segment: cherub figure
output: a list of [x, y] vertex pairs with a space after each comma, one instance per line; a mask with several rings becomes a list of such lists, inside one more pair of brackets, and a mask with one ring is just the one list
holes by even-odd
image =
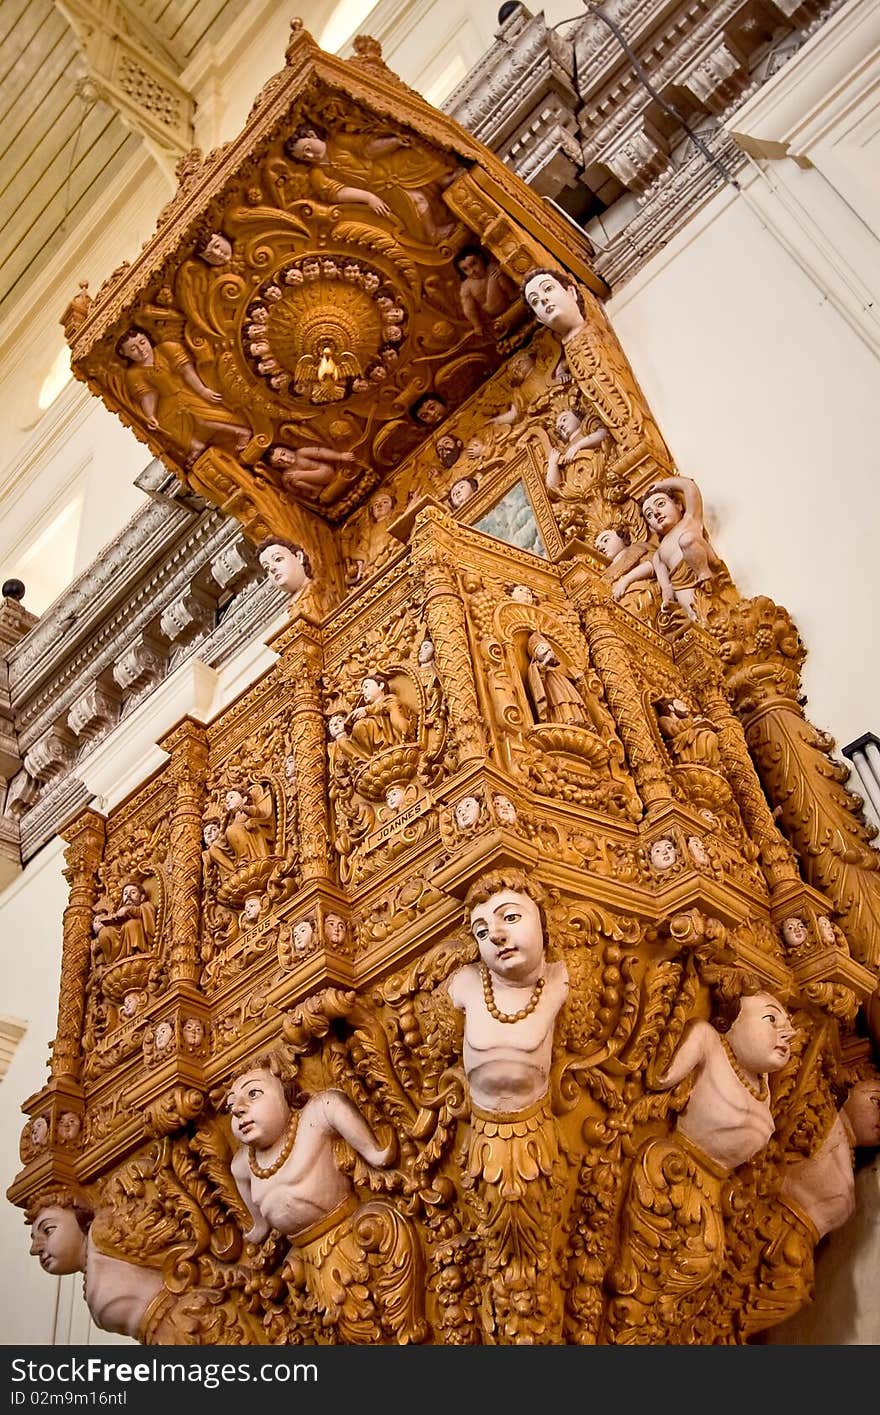
[[300, 1239], [311, 1226], [330, 1217], [353, 1193], [351, 1183], [338, 1166], [335, 1153], [336, 1138], [347, 1141], [364, 1160], [378, 1168], [388, 1168], [395, 1155], [394, 1140], [381, 1146], [356, 1106], [342, 1091], [331, 1089], [296, 1098], [301, 1108], [293, 1110], [293, 1083], [282, 1081], [277, 1059], [266, 1054], [232, 1078], [226, 1104], [232, 1118], [232, 1134], [241, 1145], [231, 1163], [231, 1174], [252, 1221], [246, 1240], [261, 1243], [271, 1229]]
[[439, 183], [448, 184], [449, 177], [444, 165], [424, 150], [415, 148], [410, 139], [398, 133], [372, 137], [349, 134], [329, 134], [314, 124], [299, 126], [285, 144], [285, 151], [293, 161], [307, 165], [312, 191], [327, 205], [350, 203], [367, 206], [377, 215], [397, 218], [411, 234], [421, 241], [436, 243], [446, 239], [455, 228], [455, 222], [440, 218]]
[[471, 888], [466, 900], [471, 930], [479, 949], [481, 963], [464, 965], [452, 975], [447, 987], [452, 1003], [465, 1013], [463, 1060], [473, 1104], [487, 1114], [522, 1112], [536, 1104], [547, 1093], [555, 1020], [568, 995], [568, 973], [564, 962], [546, 960], [541, 891], [518, 871], [491, 873]]
[[453, 482], [447, 494], [447, 500], [450, 507], [453, 511], [460, 509], [475, 495], [479, 488], [478, 479], [474, 476], [463, 476]]
[[799, 1214], [807, 1217], [815, 1231], [817, 1241], [829, 1232], [842, 1226], [855, 1213], [856, 1203], [853, 1167], [853, 1151], [856, 1146], [866, 1148], [880, 1146], [880, 1077], [874, 1076], [854, 1084], [823, 1143], [814, 1154], [789, 1166], [782, 1185], [781, 1198]]
[[512, 356], [506, 369], [511, 390], [511, 400], [507, 408], [490, 419], [491, 423], [500, 426], [511, 426], [520, 420], [539, 398], [548, 393], [548, 373], [530, 349], [523, 349]]
[[137, 326], [132, 326], [117, 340], [116, 353], [126, 364], [125, 384], [131, 399], [141, 409], [147, 429], [164, 433], [184, 457], [188, 466], [211, 444], [241, 452], [251, 439], [251, 429], [235, 422], [223, 403], [223, 395], [207, 387], [199, 376], [189, 353], [181, 344], [169, 340], [154, 345], [149, 335]]
[[551, 492], [559, 492], [563, 484], [562, 467], [568, 465], [579, 453], [601, 447], [609, 436], [608, 430], [597, 418], [590, 416], [583, 417], [572, 408], [559, 411], [555, 421], [556, 430], [563, 441], [563, 445], [550, 447], [544, 481]]
[[94, 1214], [62, 1190], [58, 1195], [48, 1194], [41, 1205], [38, 1200], [29, 1214], [32, 1223], [30, 1254], [37, 1256], [44, 1271], [58, 1276], [79, 1272], [84, 1273], [84, 1296], [93, 1321], [100, 1329], [145, 1340], [144, 1322], [155, 1299], [163, 1289], [161, 1272], [101, 1253], [92, 1240], [91, 1233]]
[[768, 1073], [780, 1070], [789, 1061], [795, 1029], [783, 1005], [772, 995], [762, 991], [719, 1005], [711, 1022], [699, 1020], [692, 1023], [660, 1083], [663, 1088], [670, 1088], [695, 1071], [697, 1075], [687, 1103], [676, 1123], [676, 1131], [727, 1171], [745, 1163], [766, 1145], [775, 1128], [769, 1100]]
[[606, 527], [596, 535], [594, 545], [607, 560], [608, 564], [602, 576], [603, 580], [610, 585], [613, 598], [618, 601], [624, 600], [627, 593], [636, 583], [654, 579], [655, 575], [652, 561], [653, 549], [648, 541], [632, 541], [629, 532], [624, 528]]
[[483, 337], [494, 332], [494, 322], [502, 316], [517, 299], [519, 293], [515, 284], [502, 270], [497, 261], [487, 256], [485, 252], [475, 245], [467, 245], [457, 253], [454, 263], [463, 280], [459, 293], [462, 310], [477, 335]]
[[711, 579], [721, 564], [705, 534], [702, 497], [693, 479], [682, 477], [670, 477], [654, 484], [642, 500], [641, 507], [646, 524], [661, 540], [651, 559], [665, 605], [678, 601], [691, 619], [696, 619], [694, 600], [698, 586]]
[[321, 500], [332, 500], [357, 474], [356, 459], [350, 451], [341, 452], [323, 445], [297, 447], [275, 446], [266, 459], [270, 467], [279, 472], [281, 483], [285, 490], [297, 493], [308, 492], [319, 494]]
[[210, 233], [201, 241], [196, 250], [196, 254], [207, 264], [214, 267], [221, 267], [229, 263], [232, 258], [233, 250], [232, 243], [221, 232], [215, 231]]

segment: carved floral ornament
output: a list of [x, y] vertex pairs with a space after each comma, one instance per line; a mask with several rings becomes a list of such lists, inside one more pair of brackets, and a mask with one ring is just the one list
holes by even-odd
[[[697, 484], [677, 472], [598, 302], [536, 239], [532, 198], [508, 178], [516, 213], [499, 204], [488, 169], [455, 175], [478, 152], [389, 76], [372, 49], [351, 62], [350, 98], [323, 103], [293, 82], [310, 42], [295, 34], [290, 69], [256, 105], [250, 156], [193, 168], [155, 241], [168, 265], [131, 267], [81, 326], [76, 354], [114, 408], [171, 397], [178, 421], [153, 430], [176, 469], [206, 485], [223, 470], [231, 509], [275, 548], [294, 611], [273, 641], [275, 665], [207, 727], [185, 721], [166, 741], [170, 762], [105, 820], [88, 811], [66, 829], [68, 888], [57, 1034], [48, 1084], [30, 1103], [11, 1200], [26, 1210], [35, 1254], [49, 1273], [81, 1270], [95, 1323], [155, 1343], [731, 1343], [767, 1329], [810, 1300], [814, 1243], [852, 1207], [851, 1133], [869, 1134], [876, 1059], [857, 1012], [877, 988], [878, 871], [867, 828], [797, 698], [802, 647], [785, 611], [766, 599], [743, 600], [712, 544]], [[470, 303], [504, 293], [491, 262], [518, 274], [535, 323], [491, 329]], [[140, 353], [165, 348], [158, 373], [127, 380], [112, 348], [138, 297], [147, 313]], [[334, 527], [305, 512], [333, 488]], [[492, 258], [454, 262], [470, 231]], [[454, 507], [447, 493], [462, 478], [477, 486]], [[109, 1291], [127, 1293], [126, 1317], [112, 1314]], [[348, 70], [322, 58], [321, 82]], [[467, 231], [442, 234], [450, 212]]]

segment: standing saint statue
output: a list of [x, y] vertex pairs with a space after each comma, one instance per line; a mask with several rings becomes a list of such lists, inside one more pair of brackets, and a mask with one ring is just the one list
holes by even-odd
[[592, 727], [588, 710], [571, 671], [564, 667], [550, 644], [539, 632], [535, 631], [529, 637], [527, 646], [530, 658], [526, 677], [536, 716], [539, 722]]

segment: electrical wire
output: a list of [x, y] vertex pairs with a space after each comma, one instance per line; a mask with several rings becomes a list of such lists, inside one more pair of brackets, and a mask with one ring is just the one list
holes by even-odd
[[[725, 183], [740, 191], [740, 185], [719, 158], [708, 146], [673, 105], [663, 98], [651, 82], [638, 57], [618, 24], [598, 6], [582, 0], [589, 15], [605, 24], [628, 58], [638, 81], [662, 111], [672, 118], [683, 130], [706, 161], [721, 177]], [[572, 56], [573, 60], [572, 81], [579, 98], [583, 98], [578, 80], [576, 43], [572, 40]], [[575, 15], [548, 27], [554, 31], [584, 17]]]

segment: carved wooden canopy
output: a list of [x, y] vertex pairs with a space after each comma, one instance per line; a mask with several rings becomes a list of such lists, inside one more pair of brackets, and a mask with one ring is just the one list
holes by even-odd
[[274, 543], [293, 598], [273, 666], [208, 726], [187, 718], [161, 741], [168, 762], [106, 818], [89, 809], [69, 825], [61, 992], [49, 1083], [26, 1101], [20, 1171], [8, 1193], [33, 1224], [33, 1250], [50, 1273], [82, 1270], [93, 1320], [146, 1342], [727, 1343], [747, 1341], [809, 1300], [815, 1242], [845, 1219], [853, 1201], [851, 1145], [880, 1142], [877, 1077], [860, 1008], [878, 985], [879, 860], [826, 737], [804, 720], [798, 679], [804, 648], [786, 612], [764, 596], [744, 600], [706, 532], [699, 489], [674, 464], [596, 297], [582, 242], [474, 142], [391, 76], [370, 40], [347, 65], [322, 54], [296, 26], [285, 70], [265, 87], [242, 137], [190, 169], [139, 260], [67, 311], [76, 370], [186, 482]]

